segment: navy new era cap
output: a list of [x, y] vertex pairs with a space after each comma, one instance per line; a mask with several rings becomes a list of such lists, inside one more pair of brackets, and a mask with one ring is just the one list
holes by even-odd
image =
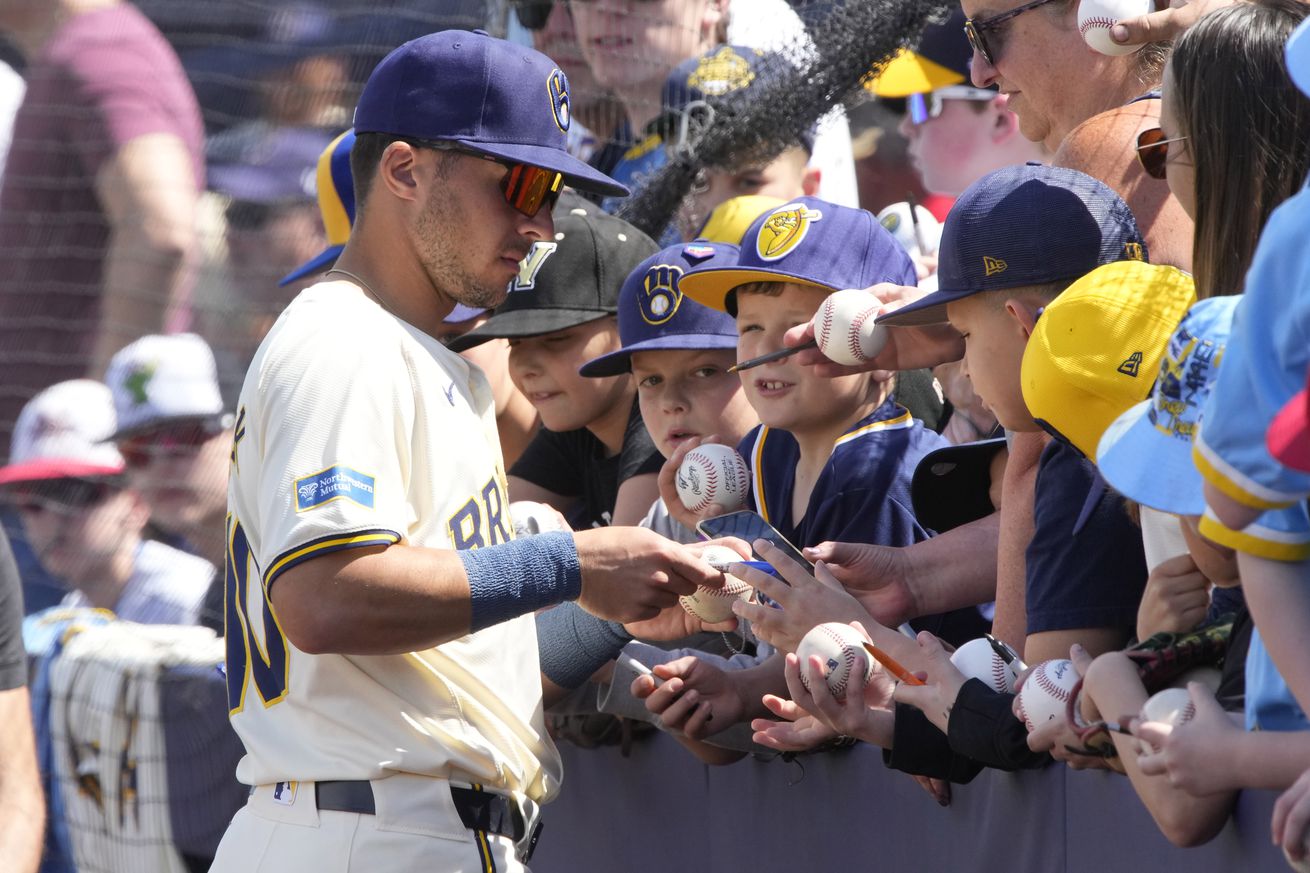
[[790, 283], [833, 291], [849, 288], [864, 288], [882, 282], [913, 286], [917, 280], [913, 263], [902, 247], [871, 213], [810, 197], [800, 197], [763, 214], [752, 223], [742, 240], [737, 265], [700, 270], [682, 277], [682, 292], [703, 305], [733, 314], [736, 302], [729, 293], [738, 286], [758, 281]]
[[736, 349], [738, 338], [735, 320], [724, 312], [711, 309], [687, 298], [680, 288], [683, 278], [696, 270], [735, 265], [739, 249], [734, 245], [698, 240], [665, 248], [637, 266], [625, 281], [620, 291], [617, 314], [621, 349], [586, 362], [579, 370], [582, 376], [599, 377], [616, 375], [631, 371], [631, 356], [634, 352], [674, 349], [689, 350]]
[[1147, 261], [1147, 251], [1143, 236], [1128, 206], [1112, 189], [1093, 177], [1071, 169], [1028, 163], [998, 170], [979, 179], [960, 196], [946, 218], [939, 248], [938, 291], [876, 319], [879, 323], [900, 326], [946, 322], [946, 304], [981, 292], [1078, 279], [1101, 265], [1123, 260]]
[[447, 30], [408, 41], [388, 54], [371, 73], [355, 110], [354, 127], [357, 133], [382, 133], [422, 140], [449, 141], [490, 156], [558, 171], [572, 187], [612, 196], [626, 196], [628, 189], [566, 152], [566, 140], [571, 121], [571, 98], [566, 76], [551, 59], [537, 51], [475, 31]]

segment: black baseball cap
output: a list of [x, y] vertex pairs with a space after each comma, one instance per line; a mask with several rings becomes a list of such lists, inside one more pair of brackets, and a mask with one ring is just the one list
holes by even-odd
[[990, 467], [996, 453], [1006, 448], [1006, 438], [1001, 437], [964, 444], [947, 446], [928, 453], [919, 462], [912, 477], [911, 488], [912, 507], [916, 518], [925, 528], [941, 533], [988, 516], [995, 511], [990, 495], [991, 483]]
[[482, 325], [450, 342], [447, 346], [458, 353], [491, 339], [526, 337], [550, 333], [617, 313], [620, 287], [631, 272], [659, 249], [656, 243], [637, 228], [592, 206], [575, 205], [565, 210], [556, 210], [554, 217], [554, 240], [537, 242], [521, 263], [519, 275], [511, 281], [507, 298]]

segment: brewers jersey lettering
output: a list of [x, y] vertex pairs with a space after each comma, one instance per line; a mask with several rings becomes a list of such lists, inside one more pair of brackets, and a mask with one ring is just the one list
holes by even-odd
[[288, 568], [336, 550], [400, 543], [439, 549], [472, 549], [512, 539], [504, 474], [495, 430], [493, 397], [482, 372], [423, 333], [387, 313], [350, 282], [324, 282], [305, 290], [284, 312], [258, 350], [241, 391], [230, 471], [226, 602], [228, 702], [233, 725], [246, 747], [237, 778], [252, 785], [311, 780], [371, 780], [398, 773], [435, 776], [546, 800], [559, 786], [561, 763], [543, 725], [535, 624], [529, 614], [424, 651], [388, 656], [308, 655], [283, 636], [268, 594]]

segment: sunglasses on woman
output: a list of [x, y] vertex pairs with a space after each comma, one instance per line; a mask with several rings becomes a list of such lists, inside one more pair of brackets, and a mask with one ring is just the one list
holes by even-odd
[[1011, 20], [1026, 12], [1054, 1], [1052, 0], [1033, 0], [1014, 9], [983, 19], [966, 19], [964, 26], [966, 36], [971, 47], [976, 51], [992, 66], [996, 65], [996, 55], [987, 41], [986, 33], [990, 31], [998, 31]]
[[936, 89], [930, 92], [911, 94], [907, 99], [907, 110], [912, 124], [921, 125], [940, 116], [944, 109], [944, 103], [948, 100], [963, 100], [979, 102], [988, 102], [997, 97], [998, 92], [961, 85], [953, 85]]
[[1142, 131], [1137, 138], [1137, 157], [1145, 172], [1153, 178], [1162, 180], [1166, 178], [1166, 166], [1168, 159], [1170, 144], [1188, 140], [1187, 136], [1166, 138], [1163, 130], [1157, 127]]
[[534, 218], [543, 206], [552, 210], [564, 188], [564, 177], [560, 172], [524, 163], [507, 160], [490, 155], [450, 142], [406, 139], [405, 141], [419, 147], [442, 151], [450, 151], [487, 160], [505, 167], [507, 172], [500, 182], [500, 188], [507, 204], [528, 218]]

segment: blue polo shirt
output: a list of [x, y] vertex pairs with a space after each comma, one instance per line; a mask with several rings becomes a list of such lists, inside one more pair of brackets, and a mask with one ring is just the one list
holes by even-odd
[[911, 478], [920, 459], [929, 452], [948, 444], [940, 435], [926, 429], [903, 408], [890, 399], [839, 437], [816, 483], [802, 518], [792, 519], [791, 507], [800, 447], [788, 431], [758, 425], [743, 440], [738, 449], [751, 467], [753, 478], [750, 506], [797, 547], [802, 548], [832, 540], [904, 547], [927, 538], [929, 534], [914, 518], [910, 493]]

